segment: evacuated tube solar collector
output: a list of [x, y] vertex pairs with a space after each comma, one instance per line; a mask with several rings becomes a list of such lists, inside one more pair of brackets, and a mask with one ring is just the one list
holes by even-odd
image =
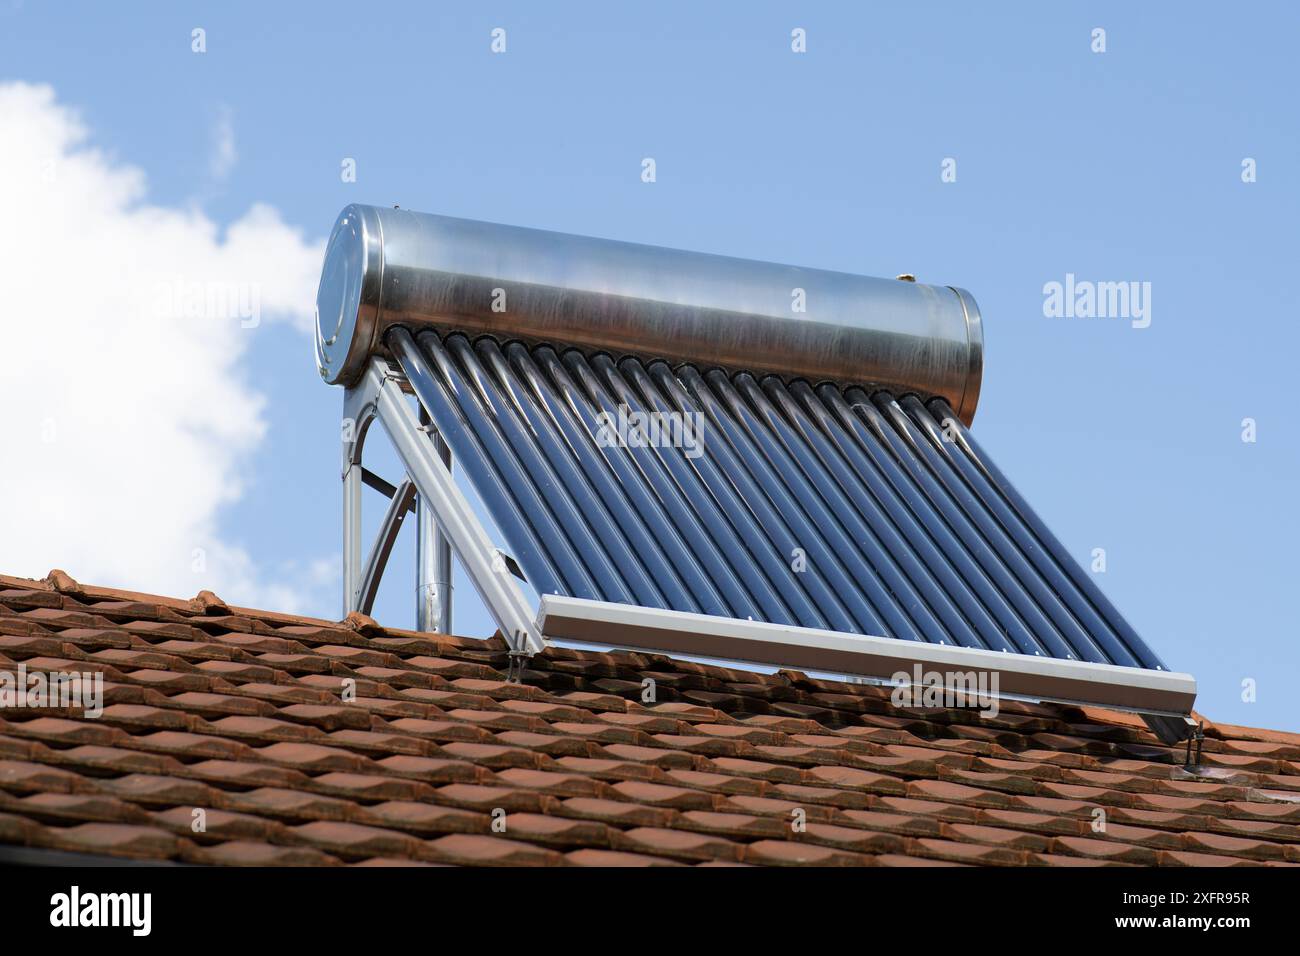
[[[367, 611], [403, 519], [415, 500], [424, 555], [447, 554], [447, 547], [423, 540], [431, 526], [453, 547], [519, 661], [557, 638], [883, 678], [917, 665], [957, 681], [970, 668], [998, 673], [1003, 696], [1122, 707], [1141, 713], [1166, 743], [1188, 736], [1196, 681], [1168, 670], [1012, 487], [967, 431], [978, 402], [982, 369], [981, 320], [971, 295], [961, 290], [354, 205], [341, 213], [328, 244], [317, 301], [317, 364], [324, 380], [344, 387], [345, 609]], [[605, 440], [600, 423], [625, 410], [698, 418], [708, 434], [693, 456], [674, 444]], [[420, 630], [448, 630], [450, 572], [447, 561], [417, 560], [417, 593], [443, 616], [419, 613]], [[361, 443], [372, 420], [381, 421], [408, 472], [396, 488], [361, 468]], [[360, 488], [364, 481], [391, 499], [370, 559], [360, 561]], [[487, 534], [450, 471], [453, 456], [504, 538], [509, 560]], [[415, 393], [419, 419], [403, 393]]]
[[972, 296], [961, 289], [783, 265], [362, 205], [350, 205], [340, 214], [329, 241], [318, 295], [316, 353], [320, 374], [329, 384], [353, 384], [371, 355], [383, 353], [385, 331], [396, 324], [414, 331], [428, 328], [611, 352], [616, 360], [626, 355], [822, 382], [876, 386], [945, 399], [964, 423], [973, 420], [980, 390], [983, 348], [980, 315]]

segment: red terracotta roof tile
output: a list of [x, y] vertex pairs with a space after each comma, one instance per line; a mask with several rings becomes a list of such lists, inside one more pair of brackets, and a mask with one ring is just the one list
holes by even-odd
[[269, 866], [333, 866], [342, 865], [342, 861], [330, 855], [308, 847], [288, 847], [259, 842], [236, 840], [209, 847], [200, 847], [186, 856], [189, 862], [213, 865], [262, 867]]
[[514, 787], [461, 784], [451, 784], [436, 789], [436, 801], [450, 805], [488, 813], [498, 809], [508, 812], [547, 812], [559, 802], [558, 798]]
[[0, 760], [0, 789], [18, 793], [78, 793], [101, 792], [103, 788], [94, 780], [74, 773], [35, 763], [13, 760]]
[[260, 788], [249, 792], [228, 795], [225, 802], [229, 809], [251, 814], [257, 814], [288, 822], [302, 822], [316, 820], [345, 820], [357, 817], [361, 808], [352, 802], [299, 791], [273, 788]]
[[673, 810], [617, 800], [585, 798], [580, 797], [562, 801], [558, 811], [567, 816], [586, 818], [626, 827], [640, 826], [659, 827], [671, 827], [678, 818], [678, 814]]
[[81, 853], [102, 854], [135, 858], [170, 859], [179, 856], [189, 842], [162, 828], [142, 825], [115, 823], [87, 823], [74, 826], [47, 830], [47, 838], [41, 844], [49, 848]]
[[106, 794], [73, 794], [46, 792], [32, 794], [20, 799], [14, 799], [0, 793], [0, 810], [21, 815], [43, 823], [63, 824], [69, 822], [118, 822], [144, 824], [150, 823], [150, 815], [139, 807]]
[[741, 845], [720, 837], [680, 830], [648, 827], [637, 827], [622, 833], [619, 848], [687, 861], [722, 860], [741, 861], [743, 852]]
[[981, 844], [940, 839], [920, 838], [909, 844], [909, 850], [914, 854], [951, 862], [985, 865], [1027, 865], [1029, 861], [1028, 855], [1025, 851]]
[[708, 793], [675, 786], [670, 786], [639, 781], [625, 781], [614, 785], [612, 789], [624, 798], [630, 801], [679, 810], [700, 809], [712, 809], [714, 805], [714, 797]]
[[269, 841], [280, 843], [292, 843], [293, 838], [290, 830], [278, 822], [250, 814], [211, 809], [176, 807], [152, 814], [152, 822], [174, 833], [200, 842], [236, 840]]
[[619, 834], [604, 823], [542, 814], [516, 813], [504, 817], [505, 833], [513, 838], [562, 849], [586, 847], [607, 848], [613, 844]]
[[226, 796], [224, 791], [190, 779], [139, 773], [133, 773], [119, 778], [102, 781], [101, 786], [122, 799], [150, 807], [165, 807], [181, 805], [195, 807], [218, 807], [226, 805]]
[[809, 843], [769, 840], [759, 840], [744, 847], [744, 860], [750, 863], [765, 865], [862, 866], [873, 865], [873, 857]]
[[328, 821], [315, 821], [291, 828], [296, 840], [343, 859], [357, 860], [380, 855], [402, 856], [410, 858], [418, 858], [428, 853], [422, 840], [391, 830], [348, 822]]
[[684, 864], [666, 858], [624, 852], [585, 848], [566, 854], [566, 860], [571, 864], [581, 866], [606, 867], [680, 866]]
[[463, 865], [510, 866], [548, 866], [563, 865], [568, 862], [563, 856], [553, 851], [540, 848], [527, 843], [500, 836], [468, 834], [452, 834], [433, 841], [427, 845], [433, 852], [435, 858], [445, 862]]
[[498, 782], [559, 797], [604, 796], [608, 794], [610, 789], [605, 784], [581, 774], [558, 773], [520, 768], [512, 768], [497, 773], [494, 778]]
[[753, 815], [696, 810], [685, 812], [677, 816], [674, 822], [675, 828], [693, 830], [697, 832], [714, 833], [736, 839], [763, 838], [783, 839], [790, 834], [789, 825], [772, 818]]
[[425, 836], [454, 833], [487, 833], [490, 828], [490, 818], [483, 814], [416, 801], [390, 801], [358, 811], [361, 818], [393, 829]]
[[[486, 770], [466, 761], [399, 754], [386, 757], [371, 766], [376, 771], [409, 778], [433, 785], [461, 782], [471, 783], [492, 778]], [[318, 769], [329, 769], [322, 763]], [[352, 769], [359, 770], [368, 768], [358, 766]]]
[[184, 773], [184, 765], [171, 757], [125, 748], [131, 746], [129, 741], [123, 741], [125, 747], [109, 747], [87, 744], [64, 750], [53, 751], [46, 757], [48, 761], [69, 769], [95, 770], [118, 774], [127, 773], [144, 773], [162, 775], [172, 775]]
[[1228, 856], [1196, 852], [1182, 851], [1162, 851], [1158, 856], [1156, 862], [1160, 866], [1214, 867], [1243, 866], [1251, 865], [1249, 860]]
[[1060, 837], [1053, 840], [1050, 847], [1052, 852], [1061, 854], [1150, 865], [1156, 863], [1156, 852], [1144, 847], [1128, 845], [1117, 841], [1096, 839], [1089, 837]]
[[[1300, 863], [1300, 735], [1208, 723], [1199, 768], [1186, 772], [1181, 751], [1162, 745], [1136, 717], [1095, 708], [1008, 702], [992, 720], [966, 712], [894, 708], [887, 690], [787, 670], [765, 675], [653, 654], [550, 649], [529, 661], [522, 684], [507, 682], [505, 642], [394, 631], [358, 614], [341, 623], [231, 607], [211, 593], [175, 600], [94, 587], [58, 573], [42, 583], [0, 576], [0, 663], [97, 671], [105, 676], [105, 712], [13, 710], [0, 712], [0, 842], [92, 854], [218, 865], [887, 865], [1284, 865]], [[640, 702], [645, 677], [656, 680], [659, 703]]]

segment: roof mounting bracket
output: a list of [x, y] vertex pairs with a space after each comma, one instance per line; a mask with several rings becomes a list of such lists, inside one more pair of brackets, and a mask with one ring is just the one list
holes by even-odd
[[[1203, 721], [1196, 721], [1186, 737], [1186, 756], [1183, 769], [1191, 774], [1197, 772], [1200, 766], [1204, 738]], [[1192, 759], [1193, 745], [1195, 743], [1195, 760]], [[1187, 724], [1193, 724], [1189, 717]]]
[[1138, 708], [1132, 711], [1142, 718], [1152, 732], [1165, 744], [1173, 747], [1194, 737], [1196, 733], [1197, 722], [1189, 716], [1164, 714], [1165, 713], [1150, 713]]
[[531, 659], [533, 652], [526, 647], [521, 635], [515, 634], [513, 644], [522, 649], [511, 649], [508, 653], [508, 665], [506, 683], [522, 683], [523, 674], [526, 664]]
[[[421, 506], [427, 506], [432, 522], [454, 550], [514, 653], [530, 655], [546, 645], [533, 623], [533, 610], [512, 572], [513, 561], [504, 561], [453, 478], [452, 472], [404, 395], [405, 376], [385, 359], [372, 358], [360, 380], [346, 391], [343, 416], [344, 562], [345, 613], [372, 601], [398, 529], [417, 492]], [[369, 563], [362, 565], [360, 490], [366, 481], [360, 458], [368, 428], [376, 420], [383, 426], [408, 476], [393, 495]]]

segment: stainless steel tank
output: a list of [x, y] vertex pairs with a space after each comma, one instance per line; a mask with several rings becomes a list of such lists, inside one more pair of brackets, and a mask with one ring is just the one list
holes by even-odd
[[383, 333], [393, 325], [450, 330], [630, 355], [848, 385], [881, 386], [897, 391], [944, 398], [967, 424], [972, 420], [980, 391], [983, 349], [980, 313], [971, 295], [961, 289], [797, 267], [362, 205], [350, 205], [341, 212], [327, 246], [317, 300], [317, 360], [322, 378], [332, 384], [350, 384], [363, 371], [369, 354], [383, 354]]

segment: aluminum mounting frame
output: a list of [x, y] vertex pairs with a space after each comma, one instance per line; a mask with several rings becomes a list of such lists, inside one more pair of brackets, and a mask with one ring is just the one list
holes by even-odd
[[1181, 717], [1189, 711], [1196, 697], [1196, 683], [1189, 674], [1009, 653], [682, 612], [547, 594], [541, 597], [536, 627], [550, 638], [586, 643], [616, 644], [621, 647], [837, 673], [886, 680], [919, 664], [926, 670], [948, 673], [979, 671], [999, 675], [999, 696], [1118, 708], [1143, 713]]
[[[380, 357], [372, 357], [360, 379], [345, 391], [342, 420], [343, 548], [344, 612], [368, 611], [401, 523], [418, 492], [417, 516], [422, 531], [433, 525], [445, 543], [447, 557], [454, 550], [514, 654], [531, 655], [546, 645], [535, 626], [533, 609], [514, 576], [514, 562], [495, 546], [453, 477], [449, 461], [428, 424], [422, 424], [404, 396], [405, 376], [395, 367]], [[393, 496], [369, 557], [363, 559], [361, 492], [365, 479], [361, 454], [370, 428], [378, 420], [407, 472]], [[417, 553], [417, 576], [440, 563], [436, 552], [444, 549], [439, 541], [423, 542]], [[449, 590], [437, 600], [449, 614]], [[417, 587], [417, 602], [427, 605], [428, 595]], [[444, 569], [436, 581], [448, 585], [450, 576]], [[423, 623], [428, 612], [416, 614]]]
[[968, 675], [981, 673], [998, 678], [995, 698], [1105, 707], [1138, 714], [1164, 743], [1173, 745], [1195, 734], [1197, 724], [1189, 715], [1197, 695], [1196, 680], [1189, 674], [1025, 655], [856, 634], [544, 594], [539, 603], [535, 629], [549, 639], [616, 646], [630, 650], [676, 653], [767, 666], [780, 666], [887, 680], [919, 668], [927, 674], [938, 674], [940, 685], [958, 694], [969, 694]]

